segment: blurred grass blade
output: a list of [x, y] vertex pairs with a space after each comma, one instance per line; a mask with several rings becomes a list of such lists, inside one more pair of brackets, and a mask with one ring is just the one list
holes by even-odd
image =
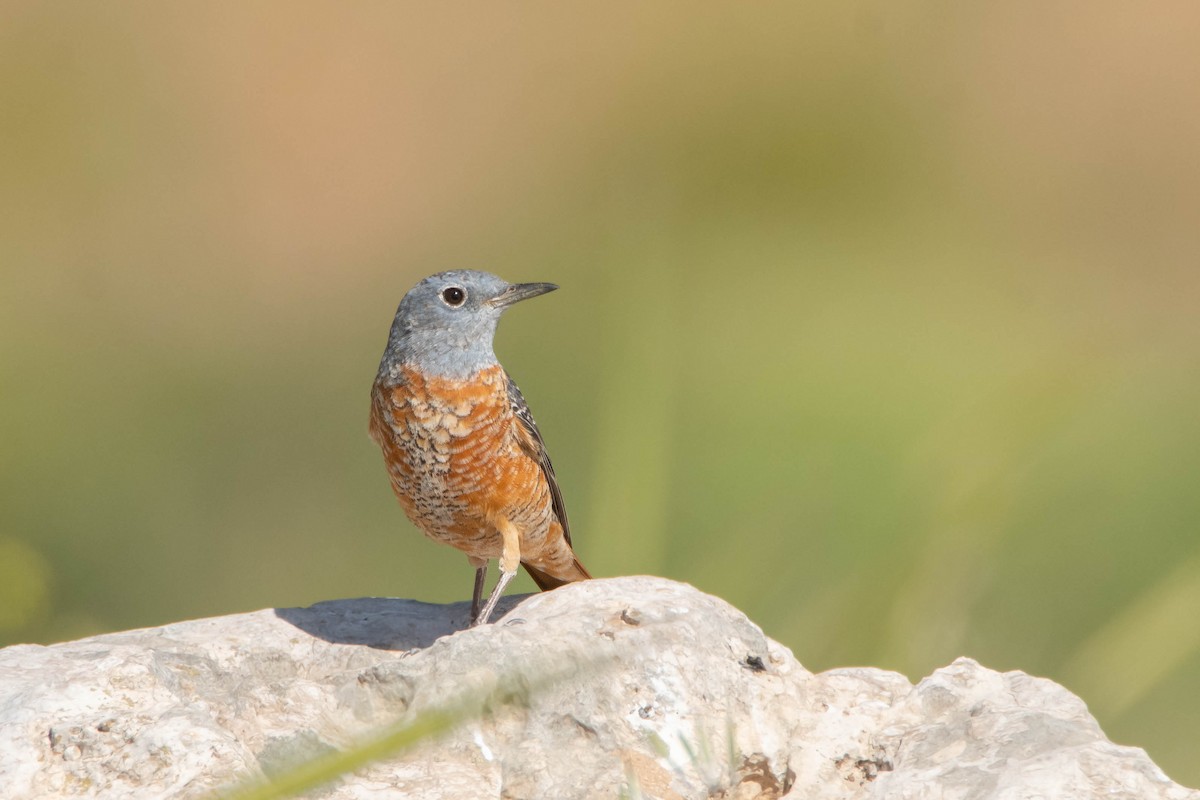
[[605, 549], [594, 556], [597, 574], [631, 572], [653, 574], [664, 572], [670, 511], [668, 502], [674, 429], [673, 412], [678, 395], [677, 354], [673, 334], [677, 288], [667, 271], [648, 269], [639, 275], [636, 292], [629, 292], [627, 283], [619, 282], [613, 289], [628, 317], [621, 327], [611, 332], [602, 367], [604, 372], [603, 395], [598, 404], [599, 432], [594, 450], [595, 469], [591, 495], [604, 501], [593, 506], [585, 529], [605, 532]]
[[464, 702], [450, 709], [423, 712], [416, 719], [392, 727], [377, 735], [366, 739], [346, 750], [339, 750], [298, 765], [271, 778], [248, 781], [240, 787], [213, 795], [212, 800], [274, 800], [291, 797], [297, 794], [326, 784], [378, 760], [396, 755], [418, 744], [448, 731], [472, 715], [471, 709], [478, 707], [476, 703]]
[[1083, 643], [1067, 663], [1064, 672], [1069, 687], [1088, 700], [1094, 714], [1099, 716], [1120, 714], [1144, 697], [1200, 649], [1200, 626], [1195, 622], [1200, 616], [1200, 556], [1195, 556], [1152, 587]]
[[453, 703], [419, 712], [413, 718], [398, 722], [366, 736], [348, 748], [329, 752], [262, 778], [256, 777], [210, 795], [210, 800], [280, 800], [327, 784], [377, 761], [395, 756], [450, 731], [466, 721], [483, 717], [504, 706], [528, 702], [530, 697], [564, 680], [575, 679], [607, 662], [612, 656], [588, 655], [573, 662], [568, 668], [550, 671], [531, 680], [520, 674], [499, 677], [490, 690], [469, 692]]

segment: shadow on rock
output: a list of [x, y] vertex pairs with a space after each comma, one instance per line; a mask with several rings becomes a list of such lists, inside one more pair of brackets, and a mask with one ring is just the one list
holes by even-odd
[[[312, 636], [331, 643], [366, 646], [377, 649], [406, 651], [426, 648], [438, 639], [469, 627], [470, 604], [466, 602], [447, 604], [433, 604], [404, 599], [376, 598], [358, 598], [324, 601], [308, 607], [278, 608], [274, 610], [276, 616]], [[529, 595], [503, 597], [491, 619], [497, 620]]]

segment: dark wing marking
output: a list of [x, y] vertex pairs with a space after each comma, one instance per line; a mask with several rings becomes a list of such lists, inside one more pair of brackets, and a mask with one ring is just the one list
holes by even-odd
[[507, 392], [512, 411], [529, 437], [522, 437], [522, 446], [527, 449], [528, 454], [538, 462], [548, 483], [552, 501], [552, 509], [562, 528], [567, 544], [571, 545], [570, 531], [564, 503], [554, 470], [542, 437], [526, 401], [512, 378], [506, 374]]

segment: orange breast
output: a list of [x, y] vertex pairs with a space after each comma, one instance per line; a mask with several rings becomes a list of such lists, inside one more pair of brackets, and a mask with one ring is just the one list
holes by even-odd
[[553, 522], [548, 485], [539, 465], [520, 449], [518, 424], [508, 399], [505, 372], [497, 365], [464, 382], [424, 377], [406, 368], [398, 385], [390, 386], [375, 383], [369, 432], [382, 449], [394, 491], [409, 518], [429, 536], [480, 558], [498, 557], [501, 540], [493, 521], [502, 514], [522, 530], [523, 550], [545, 542]]

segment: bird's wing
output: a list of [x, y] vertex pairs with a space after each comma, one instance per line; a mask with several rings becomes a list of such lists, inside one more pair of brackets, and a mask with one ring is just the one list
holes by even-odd
[[549, 486], [552, 502], [552, 509], [562, 528], [567, 544], [571, 544], [570, 531], [564, 503], [554, 470], [542, 437], [526, 401], [512, 378], [506, 375], [508, 398], [513, 412], [520, 424], [521, 432], [526, 434], [518, 437], [522, 448], [529, 456], [538, 462]]

